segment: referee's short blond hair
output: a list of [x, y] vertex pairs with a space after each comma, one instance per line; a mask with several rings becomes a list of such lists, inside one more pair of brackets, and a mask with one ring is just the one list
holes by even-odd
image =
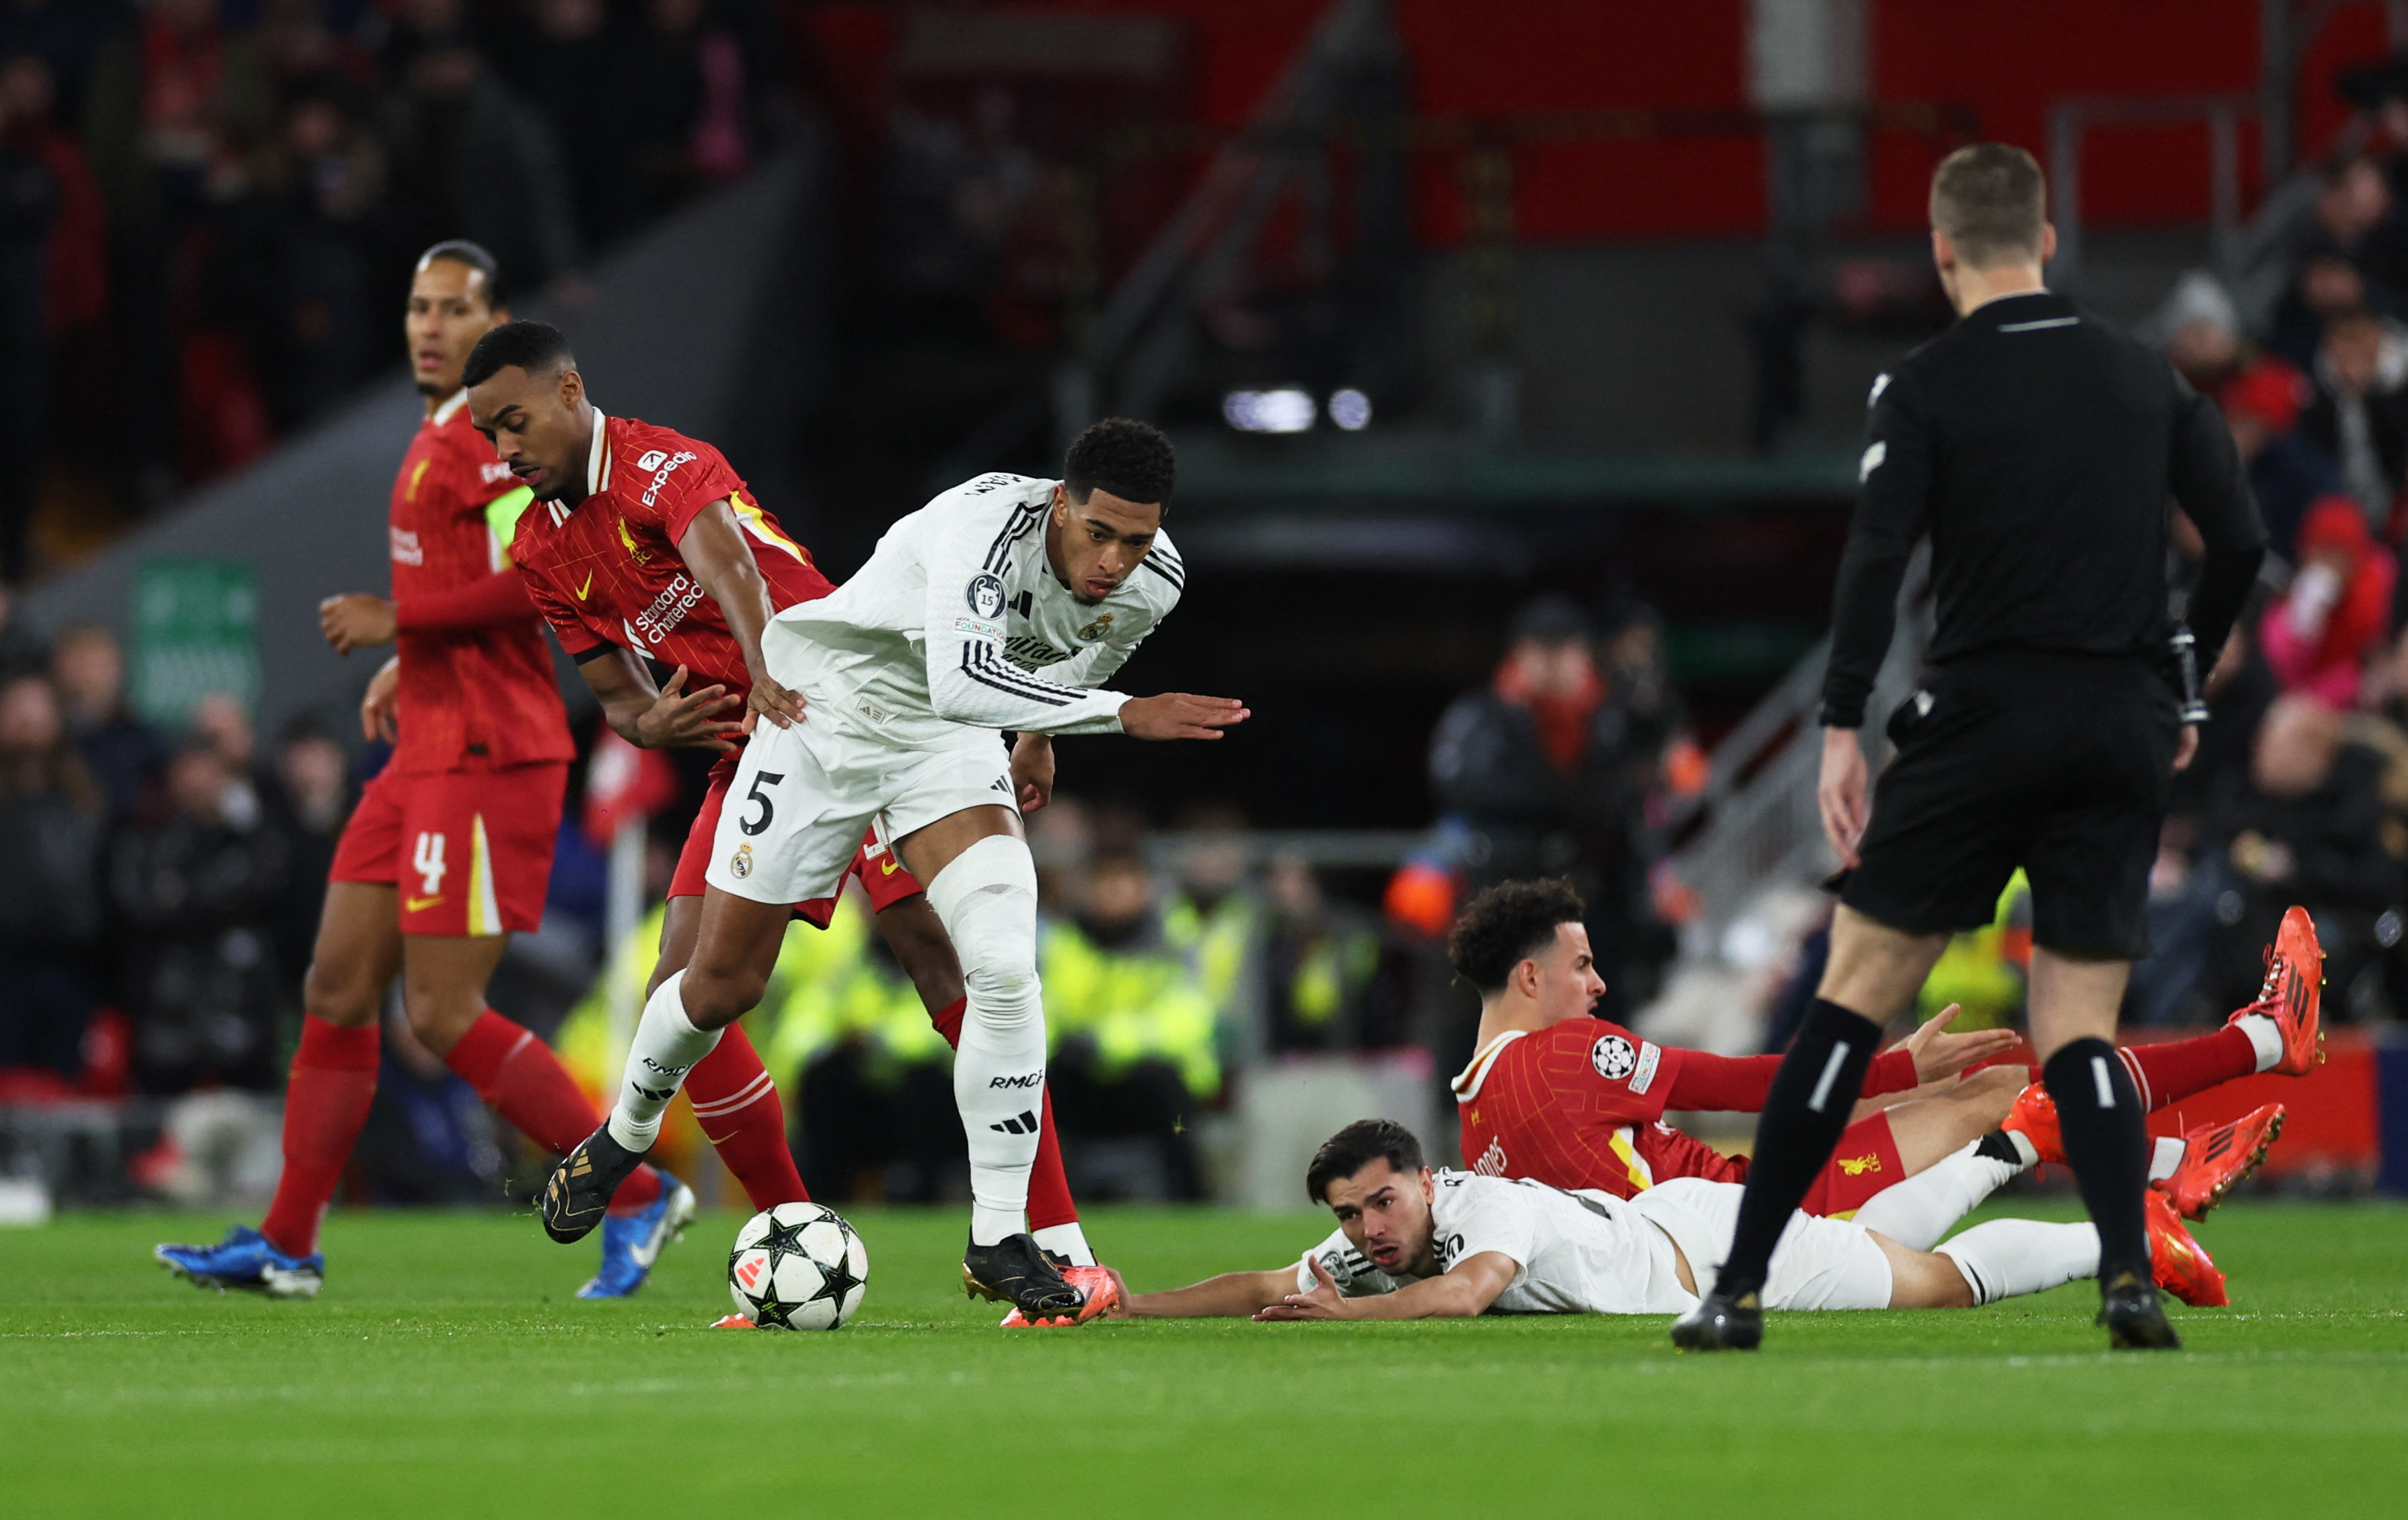
[[1931, 227], [1948, 237], [1963, 262], [1978, 269], [2040, 260], [2046, 212], [2046, 179], [2037, 161], [2025, 150], [2005, 143], [1984, 142], [1958, 149], [1942, 160], [1933, 173], [1929, 201]]

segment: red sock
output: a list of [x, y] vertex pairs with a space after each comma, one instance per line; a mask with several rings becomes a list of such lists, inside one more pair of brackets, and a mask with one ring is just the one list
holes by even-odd
[[[556, 1154], [565, 1154], [587, 1138], [601, 1123], [587, 1098], [548, 1046], [523, 1026], [488, 1009], [444, 1057], [450, 1068], [471, 1085], [496, 1113], [537, 1143]], [[626, 1212], [651, 1205], [660, 1195], [659, 1173], [647, 1165], [630, 1176], [612, 1197], [611, 1212]]]
[[2238, 1025], [2229, 1025], [2213, 1034], [2184, 1040], [2119, 1047], [2118, 1052], [2142, 1098], [2144, 1111], [2153, 1111], [2213, 1087], [2257, 1072], [2257, 1051], [2247, 1034]]
[[684, 1087], [703, 1132], [744, 1188], [757, 1212], [785, 1202], [810, 1199], [789, 1149], [781, 1099], [754, 1048], [740, 1025], [729, 1025], [714, 1050], [689, 1071]]
[[273, 1200], [260, 1228], [274, 1248], [293, 1256], [308, 1255], [317, 1249], [319, 1227], [352, 1147], [365, 1123], [374, 1096], [380, 1054], [379, 1028], [373, 1024], [344, 1029], [308, 1013], [291, 1068], [282, 1130], [283, 1167]]
[[[1049, 1087], [1042, 1101], [1039, 1147], [1030, 1176], [1026, 1215], [1030, 1231], [1078, 1222], [1079, 1215], [1067, 1181], [1054, 1125]], [[967, 1004], [966, 997], [930, 1014], [933, 1026], [946, 1039], [949, 1045], [957, 1048]]]

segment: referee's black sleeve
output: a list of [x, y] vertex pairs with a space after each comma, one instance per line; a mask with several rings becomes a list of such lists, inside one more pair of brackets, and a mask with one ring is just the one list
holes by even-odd
[[2198, 668], [2201, 676], [2213, 667], [2257, 577], [2266, 544], [2266, 533], [2228, 426], [2212, 404], [2176, 378], [2181, 393], [2172, 431], [2169, 480], [2172, 495], [2199, 530], [2205, 544], [2205, 559], [2185, 619], [2195, 639]]
[[1866, 703], [1893, 638], [1898, 595], [1914, 546], [1926, 528], [1933, 480], [1933, 450], [1930, 427], [1918, 413], [1910, 378], [1900, 373], [1877, 380], [1870, 400], [1867, 446], [1859, 463], [1860, 489], [1837, 581], [1831, 650], [1824, 683], [1820, 720], [1822, 726], [1853, 729], [1862, 726]]

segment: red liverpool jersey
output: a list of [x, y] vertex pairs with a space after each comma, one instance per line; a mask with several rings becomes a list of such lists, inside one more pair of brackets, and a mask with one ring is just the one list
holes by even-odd
[[522, 516], [512, 550], [538, 607], [572, 656], [617, 644], [665, 666], [689, 668], [688, 692], [717, 682], [738, 694], [749, 693], [750, 675], [718, 605], [693, 578], [676, 546], [695, 517], [713, 502], [727, 501], [752, 547], [774, 610], [827, 595], [834, 586], [755, 500], [721, 453], [710, 445], [639, 421], [606, 417], [597, 410], [585, 499], [572, 508], [562, 502], [539, 503]]
[[[571, 759], [574, 753], [553, 667], [537, 617], [462, 629], [399, 632], [398, 743], [392, 764], [397, 774], [423, 774]], [[471, 424], [463, 390], [423, 421], [403, 460], [391, 498], [389, 530], [393, 597], [398, 604], [430, 594], [456, 591], [508, 568], [512, 520], [527, 495]]]
[[[1489, 1175], [1526, 1178], [1567, 1188], [1599, 1188], [1626, 1197], [1676, 1176], [1742, 1182], [1746, 1165], [1661, 1122], [1667, 1109], [1755, 1111], [1761, 1109], [1780, 1056], [1726, 1057], [1655, 1044], [1609, 1021], [1584, 1017], [1566, 1020], [1536, 1032], [1511, 1031], [1489, 1041], [1453, 1083], [1461, 1122], [1461, 1150], [1471, 1169]], [[1905, 1090], [1916, 1085], [1912, 1054], [1899, 1047], [1875, 1058], [1863, 1086], [1867, 1096]]]

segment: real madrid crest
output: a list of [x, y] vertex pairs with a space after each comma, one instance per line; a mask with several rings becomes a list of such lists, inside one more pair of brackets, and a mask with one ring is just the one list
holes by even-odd
[[729, 860], [728, 868], [731, 875], [739, 880], [749, 878], [752, 868], [752, 853], [750, 844], [740, 844]]
[[1076, 637], [1082, 641], [1094, 641], [1105, 636], [1113, 622], [1113, 614], [1109, 611], [1100, 614], [1091, 623], [1078, 631]]

